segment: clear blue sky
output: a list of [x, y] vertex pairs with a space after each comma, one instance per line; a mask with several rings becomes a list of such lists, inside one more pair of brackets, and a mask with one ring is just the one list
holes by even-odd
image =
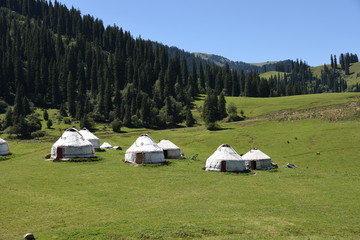
[[220, 55], [234, 61], [242, 61], [250, 63], [290, 59], [294, 60], [299, 59], [307, 61], [311, 66], [315, 66], [330, 62], [330, 54], [337, 55], [348, 52], [360, 55], [360, 0], [218, 0], [183, 0], [179, 1], [165, 0], [106, 0], [100, 1], [78, 0], [57, 0], [69, 7], [73, 6], [84, 14], [88, 14], [103, 20], [105, 25], [116, 25], [130, 32], [133, 36], [160, 42], [169, 46], [175, 46], [190, 52], [200, 52]]

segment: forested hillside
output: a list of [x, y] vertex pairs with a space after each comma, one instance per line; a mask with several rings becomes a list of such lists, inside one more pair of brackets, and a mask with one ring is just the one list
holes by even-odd
[[73, 8], [69, 9], [60, 3], [41, 0], [0, 0], [0, 112], [7, 112], [5, 121], [1, 122], [1, 129], [12, 127], [14, 132], [22, 132], [24, 127], [36, 129], [36, 117], [31, 117], [33, 107], [60, 109], [61, 115], [80, 120], [85, 124], [90, 121], [107, 122], [116, 120], [129, 127], [164, 127], [176, 125], [191, 117], [191, 108], [194, 98], [208, 89], [213, 89], [216, 95], [241, 96], [266, 97], [334, 91], [344, 91], [346, 87], [341, 79], [331, 78], [332, 86], [325, 77], [317, 78], [312, 75], [309, 66], [303, 61], [287, 61], [279, 63], [270, 68], [289, 73], [269, 80], [259, 78], [259, 71], [246, 69], [236, 69], [226, 63], [222, 66], [195, 56], [182, 50], [138, 38], [133, 38], [130, 33], [117, 26], [105, 26], [101, 20], [89, 15], [82, 15], [80, 11]]

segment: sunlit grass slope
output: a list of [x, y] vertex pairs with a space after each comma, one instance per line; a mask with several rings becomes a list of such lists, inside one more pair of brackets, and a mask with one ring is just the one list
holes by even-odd
[[[360, 96], [360, 93], [339, 93], [335, 94], [331, 93], [321, 94], [302, 95], [282, 97], [270, 98], [258, 98], [236, 97], [227, 97], [226, 99], [227, 103], [234, 102], [238, 107], [238, 109], [242, 109], [247, 117], [257, 117], [263, 115], [281, 111], [286, 110], [290, 110], [303, 109], [326, 106], [354, 101], [353, 96]], [[194, 103], [199, 107], [201, 107], [203, 103], [203, 99], [199, 100]]]
[[262, 78], [268, 79], [273, 76], [274, 78], [274, 76], [278, 76], [280, 73], [280, 75], [282, 78], [284, 74], [283, 72], [273, 71], [267, 71], [269, 72], [262, 73], [259, 75], [261, 79]]
[[[81, 163], [69, 162], [53, 163], [44, 159], [58, 133], [57, 128], [49, 131], [50, 137], [36, 140], [8, 140], [13, 156], [0, 160], [0, 240], [20, 239], [25, 232], [32, 232], [39, 239], [192, 239], [357, 239], [360, 233], [359, 218], [360, 206], [358, 202], [360, 195], [360, 167], [358, 163], [360, 131], [359, 120], [331, 122], [315, 119], [292, 121], [271, 121], [265, 119], [231, 123], [222, 123], [223, 130], [209, 132], [202, 126], [158, 131], [152, 130], [128, 130], [122, 134], [113, 133], [102, 125], [96, 133], [103, 141], [123, 147], [122, 151], [111, 150], [96, 153], [102, 161]], [[240, 174], [232, 173], [206, 172], [202, 170], [206, 160], [221, 143], [228, 143], [241, 155], [256, 146], [273, 158], [280, 168], [270, 171], [254, 171]], [[171, 160], [168, 165], [133, 167], [123, 162], [125, 151], [141, 133], [148, 133], [157, 141], [164, 138], [169, 139], [181, 147], [187, 158], [182, 160]], [[306, 96], [268, 99], [272, 104], [266, 108], [264, 99], [230, 99], [242, 106], [249, 116], [258, 116], [279, 110], [338, 104], [348, 101], [350, 95], [342, 94]], [[283, 166], [290, 162], [300, 167], [296, 169], [288, 169]]]
[[[349, 68], [350, 75], [345, 75], [343, 70], [342, 72], [342, 75], [345, 80], [346, 80], [349, 87], [358, 83], [360, 84], [360, 62], [356, 62], [358, 63], [351, 63], [350, 66], [350, 70]], [[322, 71], [324, 67], [323, 65], [321, 66], [313, 67], [311, 68], [313, 75], [319, 78], [321, 77], [321, 71]], [[328, 68], [331, 68], [331, 65], [327, 65]], [[338, 64], [338, 68], [342, 67], [340, 66], [342, 65]]]

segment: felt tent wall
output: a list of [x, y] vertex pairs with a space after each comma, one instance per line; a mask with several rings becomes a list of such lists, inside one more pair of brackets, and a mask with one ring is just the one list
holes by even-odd
[[0, 156], [6, 155], [10, 154], [9, 153], [8, 143], [4, 140], [0, 138]]
[[217, 149], [207, 160], [206, 163], [206, 170], [209, 171], [234, 172], [243, 171], [247, 170], [246, 162], [242, 160], [242, 158], [230, 145], [226, 144], [221, 144]]
[[158, 144], [163, 150], [164, 151], [164, 155], [165, 159], [177, 159], [181, 158], [181, 152], [180, 148], [169, 140], [163, 139], [165, 140], [161, 140]]
[[151, 163], [158, 163], [165, 162], [164, 154], [162, 148], [158, 146], [150, 136], [146, 134], [144, 134], [139, 136], [136, 140], [130, 147], [130, 148], [126, 150], [125, 157], [125, 162], [138, 163], [136, 164]]
[[51, 158], [63, 159], [78, 158], [94, 157], [94, 148], [91, 142], [87, 140], [74, 128], [68, 128], [62, 135], [54, 144], [51, 151]]

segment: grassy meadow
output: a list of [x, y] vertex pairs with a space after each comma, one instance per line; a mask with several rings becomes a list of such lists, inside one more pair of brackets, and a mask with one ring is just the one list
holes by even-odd
[[[223, 129], [218, 131], [208, 131], [201, 125], [190, 128], [179, 128], [156, 131], [147, 129], [123, 129], [123, 133], [113, 133], [108, 126], [102, 125], [95, 134], [104, 142], [121, 146], [123, 150], [110, 150], [95, 153], [101, 160], [92, 162], [53, 162], [44, 160], [52, 145], [60, 135], [59, 129], [67, 126], [55, 124], [46, 137], [33, 140], [12, 140], [0, 135], [9, 142], [12, 155], [8, 157], [0, 157], [0, 240], [22, 239], [23, 233], [32, 232], [37, 239], [82, 239], [104, 240], [131, 239], [351, 239], [359, 239], [360, 233], [359, 217], [360, 207], [358, 200], [360, 196], [360, 168], [359, 161], [360, 151], [359, 142], [360, 136], [359, 93], [341, 93], [272, 98], [227, 98], [227, 102], [235, 102], [248, 118], [244, 122], [220, 123]], [[221, 143], [228, 143], [241, 155], [253, 147], [257, 147], [270, 156], [280, 168], [267, 171], [251, 171], [243, 173], [224, 173], [204, 171], [205, 161]], [[169, 139], [180, 147], [186, 158], [182, 160], [170, 160], [167, 165], [132, 166], [123, 162], [125, 151], [141, 133], [149, 133], [154, 140]], [[268, 119], [269, 114], [312, 110], [335, 107], [354, 106], [357, 112], [350, 112], [351, 117], [333, 121], [312, 117], [286, 121]], [[300, 167], [296, 169], [284, 168], [285, 163], [292, 163]], [[54, 117], [55, 111], [51, 111], [50, 116]], [[196, 104], [201, 105], [201, 99]]]
[[[345, 75], [343, 70], [342, 72], [342, 76], [346, 81], [348, 86], [348, 90], [351, 91], [352, 87], [357, 84], [360, 84], [360, 62], [356, 62], [358, 63], [351, 63], [349, 69], [350, 75]], [[324, 69], [324, 65], [320, 65], [320, 66], [311, 67], [312, 74], [317, 77], [321, 79], [321, 73]], [[270, 71], [268, 72], [262, 73], [261, 72], [260, 77], [268, 79], [272, 76], [277, 76], [280, 74], [281, 76], [285, 73], [281, 72], [274, 71]], [[330, 70], [331, 66], [330, 64], [326, 64], [326, 65]], [[338, 69], [340, 69], [342, 65], [338, 64]]]

